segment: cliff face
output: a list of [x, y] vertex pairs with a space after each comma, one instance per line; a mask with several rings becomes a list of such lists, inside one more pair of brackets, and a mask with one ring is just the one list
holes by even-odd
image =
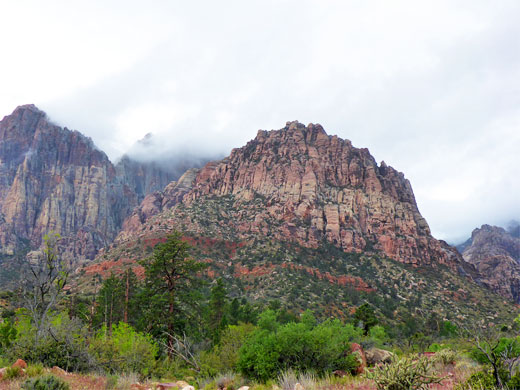
[[[288, 122], [284, 129], [273, 131], [259, 131], [256, 138], [243, 147], [232, 151], [230, 156], [221, 161], [209, 163], [194, 177], [190, 190], [170, 201], [167, 193], [161, 194], [160, 200], [146, 200], [132, 218], [132, 222], [127, 221], [118, 242], [164, 225], [147, 219], [162, 212], [174, 226], [182, 222], [190, 231], [201, 232], [205, 229], [197, 220], [196, 213], [189, 211], [205, 199], [230, 197], [233, 203], [225, 212], [221, 224], [221, 230], [227, 225], [243, 238], [267, 234], [272, 239], [295, 242], [306, 247], [317, 247], [325, 241], [347, 252], [379, 252], [403, 263], [422, 264], [442, 263], [453, 265], [457, 258], [456, 252], [432, 237], [428, 225], [418, 210], [410, 183], [401, 173], [383, 163], [379, 167], [367, 149], [357, 149], [347, 140], [327, 135], [320, 125], [305, 126], [297, 122]], [[150, 213], [150, 205], [160, 203], [161, 207]], [[175, 206], [182, 199], [182, 204], [167, 213], [162, 210]]]
[[472, 233], [471, 239], [461, 247], [464, 248], [462, 253], [464, 260], [474, 265], [482, 276], [482, 280], [493, 290], [504, 296], [520, 303], [520, 241], [517, 230], [519, 225], [514, 225], [511, 229], [507, 230], [500, 227], [484, 225], [480, 228], [475, 229]]
[[0, 124], [0, 254], [13, 255], [22, 246], [39, 247], [43, 235], [51, 231], [59, 233], [62, 237], [66, 257], [78, 260], [94, 258], [98, 250], [112, 241], [125, 219], [148, 191], [157, 190], [171, 179], [165, 174], [158, 174], [157, 170], [142, 168], [128, 159], [127, 163], [132, 169], [115, 168], [106, 155], [95, 147], [91, 140], [78, 132], [59, 127], [51, 123], [43, 112], [32, 105], [19, 106], [11, 115], [5, 117]]

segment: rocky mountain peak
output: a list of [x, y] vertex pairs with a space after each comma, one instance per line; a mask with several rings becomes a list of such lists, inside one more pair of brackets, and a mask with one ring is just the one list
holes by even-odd
[[52, 231], [62, 234], [65, 256], [79, 260], [92, 259], [100, 248], [110, 243], [119, 230], [123, 221], [147, 193], [161, 189], [173, 178], [158, 167], [150, 167], [126, 159], [128, 169], [114, 167], [105, 153], [96, 148], [92, 140], [79, 132], [60, 127], [51, 122], [45, 113], [33, 105], [18, 106], [11, 114], [0, 120], [0, 222], [0, 261], [3, 256], [11, 256], [39, 246], [44, 234]]
[[[256, 137], [244, 146], [233, 150], [230, 155], [222, 160], [206, 164], [194, 178], [191, 188], [180, 197], [178, 192], [174, 193], [176, 201], [168, 202], [168, 194], [162, 193], [160, 199], [150, 200], [135, 216], [120, 237], [128, 238], [143, 231], [153, 230], [146, 217], [151, 204], [171, 205], [165, 210], [154, 209], [154, 217], [161, 213], [172, 216], [181, 205], [184, 210], [196, 207], [207, 199], [221, 198], [232, 199], [234, 210], [226, 210], [232, 229], [244, 238], [252, 235], [267, 234], [274, 239], [293, 241], [307, 247], [317, 247], [326, 241], [348, 252], [380, 252], [393, 259], [412, 264], [449, 263], [459, 255], [431, 236], [428, 225], [418, 210], [410, 183], [402, 174], [386, 164], [378, 165], [367, 149], [354, 148], [351, 141], [328, 135], [320, 124], [304, 125], [296, 121], [290, 121], [280, 130], [258, 131]], [[193, 231], [201, 231], [205, 228], [196, 222], [190, 227], [185, 217], [181, 223]]]
[[504, 228], [485, 224], [478, 228], [473, 230], [471, 237], [461, 248], [463, 258], [468, 262], [474, 265], [483, 276], [483, 281], [489, 285], [492, 289], [509, 298], [513, 298], [516, 302], [520, 302], [520, 238], [514, 235], [514, 230]]

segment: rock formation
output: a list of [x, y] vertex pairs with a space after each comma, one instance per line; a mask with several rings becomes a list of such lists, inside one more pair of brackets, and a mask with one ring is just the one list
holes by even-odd
[[[208, 163], [191, 182], [191, 190], [186, 186], [182, 193], [175, 191], [170, 195], [167, 191], [149, 196], [127, 222], [118, 240], [122, 241], [137, 234], [144, 229], [148, 231], [155, 228], [153, 224], [145, 228], [148, 218], [174, 206], [182, 199], [183, 207], [187, 208], [205, 198], [232, 196], [233, 206], [226, 211], [229, 222], [242, 236], [267, 234], [275, 240], [291, 240], [307, 247], [316, 247], [326, 241], [348, 252], [377, 252], [404, 263], [421, 264], [454, 264], [458, 261], [456, 251], [432, 237], [427, 223], [418, 210], [410, 183], [403, 174], [382, 162], [379, 166], [367, 149], [354, 148], [350, 141], [327, 135], [321, 126], [312, 124], [305, 126], [297, 122], [288, 122], [284, 129], [273, 131], [259, 131], [255, 139], [242, 148], [234, 149], [228, 157], [220, 161]], [[175, 209], [170, 213], [187, 225], [189, 230], [201, 231], [201, 226], [189, 225], [190, 218], [180, 217], [181, 213]], [[253, 211], [248, 205], [257, 199], [262, 207]]]
[[484, 225], [480, 228], [474, 230], [470, 239], [460, 247], [464, 260], [475, 266], [481, 275], [482, 281], [488, 285], [491, 289], [508, 298], [512, 299], [517, 302], [520, 302], [520, 239], [517, 232], [517, 225], [512, 224], [509, 230], [496, 226]]
[[62, 244], [67, 258], [76, 260], [93, 259], [99, 249], [110, 243], [120, 229], [124, 220], [147, 193], [162, 188], [173, 178], [155, 166], [145, 166], [125, 158], [116, 168], [104, 153], [96, 148], [91, 140], [77, 131], [73, 131], [54, 125], [45, 114], [33, 105], [19, 106], [11, 115], [5, 117], [0, 124], [0, 255], [13, 255], [22, 248], [35, 248], [40, 245], [43, 235], [51, 231], [58, 233], [63, 237]]

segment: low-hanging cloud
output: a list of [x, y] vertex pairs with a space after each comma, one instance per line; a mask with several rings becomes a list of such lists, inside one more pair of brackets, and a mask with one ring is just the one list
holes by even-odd
[[[114, 160], [129, 151], [140, 158], [173, 158], [184, 155], [202, 159], [223, 157], [255, 136], [256, 130], [282, 128], [287, 120], [321, 123], [328, 133], [351, 139], [356, 147], [368, 147], [375, 157], [404, 172], [411, 182], [421, 211], [429, 222], [435, 236], [460, 242], [482, 223], [502, 224], [520, 216], [518, 165], [520, 110], [520, 27], [517, 22], [520, 2], [502, 1], [499, 6], [485, 1], [424, 3], [409, 0], [392, 2], [276, 1], [182, 3], [153, 1], [143, 14], [137, 2], [127, 2], [125, 15], [119, 15], [117, 6], [102, 6], [102, 27], [89, 42], [89, 26], [78, 17], [65, 23], [75, 24], [75, 39], [85, 38], [85, 56], [77, 52], [77, 64], [91, 60], [97, 73], [87, 67], [69, 79], [85, 74], [86, 82], [70, 88], [62, 87], [58, 71], [52, 80], [60, 93], [45, 94], [43, 83], [37, 91], [28, 87], [24, 96], [34, 92], [35, 100], [15, 103], [35, 102], [58, 123], [83, 131]], [[152, 132], [153, 147], [138, 148], [136, 142]], [[59, 68], [68, 55], [64, 47], [63, 54], [53, 58]], [[59, 1], [40, 11], [45, 14], [56, 11]], [[0, 100], [0, 106], [8, 114], [7, 100]], [[132, 29], [132, 24], [137, 31], [147, 31], [145, 40]], [[120, 49], [119, 57], [113, 55], [109, 47]]]

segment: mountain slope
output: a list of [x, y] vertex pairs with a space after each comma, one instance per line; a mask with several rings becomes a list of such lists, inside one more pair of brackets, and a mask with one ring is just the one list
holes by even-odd
[[402, 174], [383, 163], [378, 166], [368, 150], [354, 148], [349, 141], [327, 135], [321, 126], [288, 122], [284, 129], [273, 131], [259, 131], [256, 138], [221, 161], [209, 163], [199, 171], [192, 171], [178, 182], [170, 184], [165, 191], [150, 194], [125, 222], [124, 227], [112, 245], [98, 256], [95, 263], [80, 270], [79, 290], [90, 291], [94, 275], [106, 276], [132, 266], [139, 275], [142, 271], [134, 261], [150, 254], [153, 246], [174, 229], [182, 230], [195, 247], [194, 256], [210, 264], [208, 275], [213, 278], [219, 275], [229, 280], [235, 295], [245, 295], [254, 300], [281, 299], [295, 308], [311, 307], [324, 315], [346, 315], [358, 304], [367, 299], [389, 318], [404, 318], [408, 315], [434, 312], [457, 321], [487, 317], [489, 321], [506, 316], [511, 307], [476, 283], [478, 276], [473, 267], [466, 264], [456, 250], [432, 237], [426, 222], [419, 213], [410, 184]]

